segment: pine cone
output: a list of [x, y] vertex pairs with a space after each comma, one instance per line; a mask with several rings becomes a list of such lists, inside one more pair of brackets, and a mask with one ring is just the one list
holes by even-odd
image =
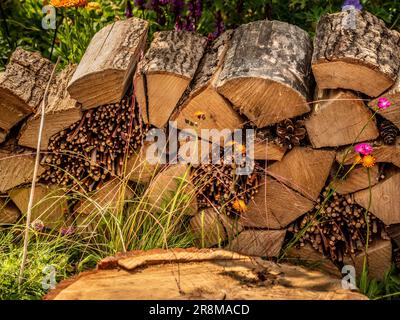
[[281, 121], [277, 126], [276, 133], [278, 137], [278, 141], [280, 145], [288, 146], [290, 150], [292, 147], [300, 145], [301, 141], [305, 138], [307, 133], [303, 121], [299, 120], [295, 122], [289, 119]]
[[391, 121], [384, 119], [381, 123], [379, 127], [380, 134], [383, 139], [383, 140], [386, 145], [393, 145], [399, 132], [399, 130]]

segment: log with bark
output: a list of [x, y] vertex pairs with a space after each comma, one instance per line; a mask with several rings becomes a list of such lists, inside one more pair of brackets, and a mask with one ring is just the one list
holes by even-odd
[[172, 115], [171, 120], [177, 121], [177, 128], [182, 129], [189, 128], [195, 130], [199, 136], [201, 129], [214, 129], [221, 130], [226, 129], [233, 130], [241, 128], [244, 121], [233, 109], [229, 101], [219, 94], [216, 90], [216, 81], [221, 71], [227, 49], [232, 35], [232, 31], [227, 31], [219, 37], [211, 46], [207, 48], [204, 56], [200, 62], [198, 69], [189, 89]]
[[306, 113], [310, 110], [307, 101], [310, 91], [310, 64], [312, 52], [312, 45], [309, 37], [306, 32], [295, 26], [280, 21], [258, 21], [241, 26], [235, 30], [231, 43], [227, 52], [222, 70], [218, 77], [216, 85], [218, 91], [231, 102], [258, 127], [264, 127], [271, 124]]
[[214, 300], [253, 299], [291, 300], [300, 299], [320, 300], [339, 299], [366, 299], [366, 297], [358, 293], [342, 289], [341, 281], [316, 271], [310, 271], [302, 267], [285, 264], [278, 264], [258, 258], [250, 257], [218, 249], [214, 250], [206, 249], [199, 250], [193, 249], [136, 251], [114, 257], [106, 258], [99, 263], [98, 268], [62, 282], [45, 296], [45, 300], [80, 300], [93, 299], [97, 300], [140, 299], [170, 299], [174, 300], [189, 299], [210, 299]]
[[[31, 221], [39, 220], [43, 222], [44, 226], [48, 228], [58, 228], [64, 224], [68, 208], [67, 198], [65, 196], [65, 190], [55, 185], [48, 185], [38, 184], [35, 188], [35, 192], [33, 202]], [[15, 189], [9, 191], [9, 196], [24, 216], [26, 215], [27, 211], [31, 187], [30, 185]]]
[[131, 78], [137, 64], [143, 52], [146, 43], [148, 27], [148, 22], [137, 18], [129, 18], [131, 19], [117, 21], [101, 29], [92, 39], [68, 86], [68, 91], [72, 97], [82, 104], [83, 109], [87, 109], [106, 104], [119, 102], [125, 94], [131, 82]]
[[204, 52], [206, 44], [206, 39], [198, 34], [184, 31], [165, 31], [156, 33], [153, 41], [143, 60], [139, 64], [134, 80], [137, 96], [144, 120], [156, 127], [161, 128], [165, 126], [183, 94], [192, 80], [194, 76]]
[[329, 147], [333, 147], [351, 144], [363, 141], [376, 139], [379, 135], [375, 119], [360, 97], [350, 91], [340, 90], [316, 90], [315, 103], [311, 114], [305, 123], [308, 135], [314, 148]]
[[12, 54], [6, 67], [5, 72], [0, 75], [0, 128], [4, 131], [8, 131], [15, 125], [23, 119], [36, 111], [43, 97], [45, 89], [53, 68], [53, 64], [48, 60], [42, 57], [39, 53], [33, 52], [29, 52], [21, 48], [17, 48]]
[[[67, 86], [76, 69], [76, 66], [70, 65], [65, 68], [53, 81], [49, 89], [45, 107], [45, 119], [42, 136], [41, 150], [46, 150], [48, 146], [50, 138], [54, 135], [70, 126], [81, 119], [82, 113], [79, 105], [75, 99], [72, 99], [67, 91]], [[41, 113], [39, 109], [38, 112], [28, 119], [21, 130], [18, 144], [30, 148], [36, 149], [39, 129]]]
[[314, 51], [312, 63], [312, 68], [319, 89], [333, 89], [342, 88], [361, 92], [369, 96], [375, 97], [380, 95], [395, 83], [400, 67], [400, 57], [396, 54], [400, 49], [400, 36], [398, 32], [388, 29], [383, 21], [366, 11], [347, 11], [323, 16], [318, 23], [314, 44]]

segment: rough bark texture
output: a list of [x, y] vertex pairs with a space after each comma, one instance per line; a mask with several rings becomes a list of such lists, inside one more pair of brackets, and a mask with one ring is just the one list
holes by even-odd
[[[313, 72], [320, 89], [341, 88], [362, 92], [370, 96], [376, 97], [392, 86], [396, 79], [400, 66], [400, 58], [397, 53], [400, 49], [400, 37], [398, 33], [387, 28], [383, 22], [369, 12], [368, 11], [343, 12], [326, 15], [321, 18], [318, 24], [314, 45], [313, 64]], [[344, 26], [344, 22], [351, 18], [354, 13], [355, 28]]]
[[[376, 159], [378, 163], [391, 163], [400, 168], [400, 137], [398, 137], [395, 145], [384, 145], [381, 141], [377, 141], [373, 143], [374, 147], [374, 152], [373, 154]], [[357, 153], [351, 147], [349, 152], [347, 147], [338, 151], [336, 155], [336, 161], [343, 164], [347, 165], [351, 165], [356, 161]]]
[[400, 172], [397, 172], [396, 174], [374, 186], [371, 190], [372, 193], [371, 204], [369, 200], [370, 196], [370, 191], [366, 189], [355, 194], [355, 200], [357, 203], [365, 208], [369, 208], [369, 211], [381, 220], [387, 225], [400, 223], [400, 198], [398, 194], [400, 182]]
[[372, 116], [371, 112], [357, 95], [349, 91], [337, 90], [317, 90], [313, 110], [310, 116], [305, 123], [309, 138], [314, 148], [329, 147], [333, 147], [351, 144], [363, 141], [376, 139], [379, 135], [375, 120]]
[[[40, 184], [35, 187], [35, 193], [33, 201], [32, 214], [32, 222], [39, 218], [47, 228], [59, 228], [65, 221], [65, 216], [64, 216], [68, 209], [67, 199], [65, 196], [66, 191], [55, 185], [51, 185], [49, 186]], [[29, 186], [14, 189], [9, 192], [9, 196], [22, 213], [24, 215], [26, 215], [31, 187]]]
[[[392, 246], [391, 241], [385, 240], [378, 240], [370, 245], [367, 252], [368, 276], [372, 279], [382, 280], [386, 271], [390, 270], [392, 263]], [[359, 254], [354, 257], [345, 259], [345, 265], [352, 265], [355, 267], [357, 276], [362, 274], [365, 252], [364, 253]]]
[[214, 250], [176, 249], [167, 251], [155, 250], [144, 252], [132, 252], [122, 256], [104, 259], [100, 264], [97, 270], [83, 273], [79, 276], [62, 282], [44, 298], [48, 300], [78, 300], [95, 299], [99, 300], [138, 299], [167, 299], [171, 300], [192, 299], [232, 300], [257, 299], [287, 300], [308, 299], [312, 300], [355, 299], [365, 300], [366, 297], [358, 293], [342, 289], [340, 280], [328, 276], [316, 271], [310, 271], [302, 267], [285, 264], [278, 264], [258, 258], [249, 257], [222, 250]]
[[[45, 120], [42, 137], [41, 150], [47, 150], [50, 137], [68, 127], [75, 122], [80, 120], [82, 116], [82, 113], [79, 105], [76, 100], [71, 98], [67, 90], [67, 86], [76, 69], [76, 66], [70, 65], [63, 70], [53, 81], [49, 90], [46, 101], [47, 101], [45, 108]], [[39, 129], [41, 112], [39, 111], [29, 119], [27, 121], [22, 129], [21, 128], [18, 144], [31, 148], [36, 149]]]
[[286, 230], [246, 230], [241, 232], [238, 236], [231, 241], [226, 248], [235, 252], [251, 256], [270, 257], [277, 257], [279, 254], [282, 247], [286, 232]]
[[172, 120], [177, 121], [177, 125], [179, 129], [184, 129], [188, 128], [193, 129], [200, 135], [201, 129], [217, 129], [219, 130], [228, 129], [232, 130], [241, 128], [244, 121], [233, 109], [229, 101], [220, 95], [216, 90], [215, 85], [216, 79], [220, 73], [227, 49], [233, 32], [228, 30], [216, 40], [211, 47], [207, 48], [205, 54], [201, 60], [195, 76], [190, 86], [181, 99], [179, 104], [171, 117]]
[[0, 228], [2, 224], [15, 224], [18, 220], [21, 214], [19, 210], [9, 199], [5, 198], [0, 198]]
[[314, 207], [314, 203], [288, 187], [282, 183], [275, 180], [267, 176], [261, 185], [258, 192], [253, 200], [251, 200], [246, 211], [242, 213], [240, 221], [242, 225], [250, 227], [274, 229], [280, 229], [285, 227], [292, 222], [305, 213], [309, 211]]
[[92, 39], [79, 65], [68, 86], [68, 90], [72, 97], [82, 104], [83, 108], [87, 109], [110, 103], [114, 103], [120, 101], [123, 97], [131, 81], [131, 77], [145, 47], [148, 28], [148, 22], [135, 18], [115, 22], [101, 29]]
[[[188, 215], [193, 215], [197, 213], [197, 203], [195, 190], [193, 185], [190, 181], [190, 170], [188, 165], [184, 164], [177, 164], [175, 165], [170, 165], [160, 172], [151, 182], [145, 194], [145, 197], [149, 207], [152, 212], [161, 212], [166, 208], [171, 208], [172, 204], [176, 206], [174, 210], [180, 210]], [[176, 196], [175, 201], [173, 201]]]
[[316, 201], [319, 196], [321, 191], [325, 184], [335, 158], [335, 152], [322, 150], [314, 150], [310, 148], [302, 147], [295, 147], [292, 151], [285, 155], [282, 161], [275, 163], [268, 167], [267, 173], [288, 186], [292, 188], [307, 198]]
[[347, 194], [356, 192], [365, 189], [369, 188], [370, 185], [373, 186], [377, 184], [379, 180], [380, 174], [378, 166], [373, 166], [375, 167], [369, 169], [370, 173], [370, 182], [368, 175], [368, 169], [362, 166], [358, 166], [353, 169], [344, 180], [338, 179], [332, 182], [336, 192], [340, 194]]
[[369, 105], [376, 110], [379, 98], [383, 97], [389, 99], [392, 105], [388, 108], [379, 110], [379, 114], [389, 120], [399, 128], [400, 128], [400, 71], [396, 82], [390, 90], [386, 92], [380, 97], [371, 101]]
[[206, 39], [198, 34], [182, 31], [165, 31], [156, 33], [153, 41], [143, 60], [140, 63], [134, 81], [139, 104], [142, 110], [145, 121], [159, 128], [163, 127], [167, 122], [189, 84], [194, 76], [200, 61], [203, 55], [206, 44]]
[[277, 122], [281, 120], [289, 118], [308, 112], [309, 108], [306, 102], [309, 95], [310, 85], [310, 64], [312, 52], [312, 45], [309, 37], [306, 32], [295, 26], [280, 21], [259, 21], [240, 26], [235, 30], [230, 47], [227, 52], [224, 65], [217, 82], [217, 90], [235, 105], [244, 114], [260, 128]]
[[[15, 187], [32, 181], [34, 168], [35, 159], [35, 155], [29, 152], [25, 152], [15, 153], [8, 150], [0, 150], [0, 193], [5, 192]], [[39, 166], [38, 177], [44, 172], [44, 168], [41, 166]]]
[[49, 60], [42, 58], [39, 53], [29, 52], [21, 48], [17, 48], [12, 55], [6, 68], [5, 72], [0, 75], [0, 128], [6, 131], [10, 129], [22, 119], [36, 111], [43, 97], [45, 89], [53, 68], [53, 64]]

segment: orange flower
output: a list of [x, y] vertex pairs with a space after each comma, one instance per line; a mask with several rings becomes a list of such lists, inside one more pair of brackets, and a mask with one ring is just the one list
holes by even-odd
[[356, 163], [354, 164], [361, 164], [363, 161], [362, 155], [361, 157], [359, 154], [357, 154], [354, 162]]
[[88, 4], [88, 0], [51, 0], [51, 5], [55, 6], [53, 7], [61, 8], [80, 7], [84, 7]]
[[234, 209], [239, 212], [242, 213], [246, 211], [247, 210], [247, 206], [245, 202], [242, 200], [235, 200], [233, 203], [233, 209]]
[[363, 166], [369, 168], [373, 167], [376, 163], [376, 159], [375, 157], [371, 155], [368, 155], [363, 157], [362, 162]]

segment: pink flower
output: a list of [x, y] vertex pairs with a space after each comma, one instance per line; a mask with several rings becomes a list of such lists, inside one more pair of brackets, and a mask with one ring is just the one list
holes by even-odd
[[371, 144], [365, 143], [361, 143], [357, 145], [356, 144], [355, 149], [354, 147], [355, 152], [359, 153], [363, 155], [369, 155], [373, 153], [373, 146]]
[[39, 232], [43, 231], [45, 227], [43, 222], [41, 220], [37, 219], [31, 223], [31, 228], [35, 230], [35, 231], [39, 231]]
[[60, 230], [60, 232], [62, 236], [66, 236], [70, 235], [74, 233], [75, 229], [73, 226], [68, 226], [70, 227], [62, 227]]
[[377, 105], [379, 109], [384, 109], [382, 110], [389, 108], [391, 105], [391, 103], [389, 99], [382, 97], [378, 99], [378, 101]]

